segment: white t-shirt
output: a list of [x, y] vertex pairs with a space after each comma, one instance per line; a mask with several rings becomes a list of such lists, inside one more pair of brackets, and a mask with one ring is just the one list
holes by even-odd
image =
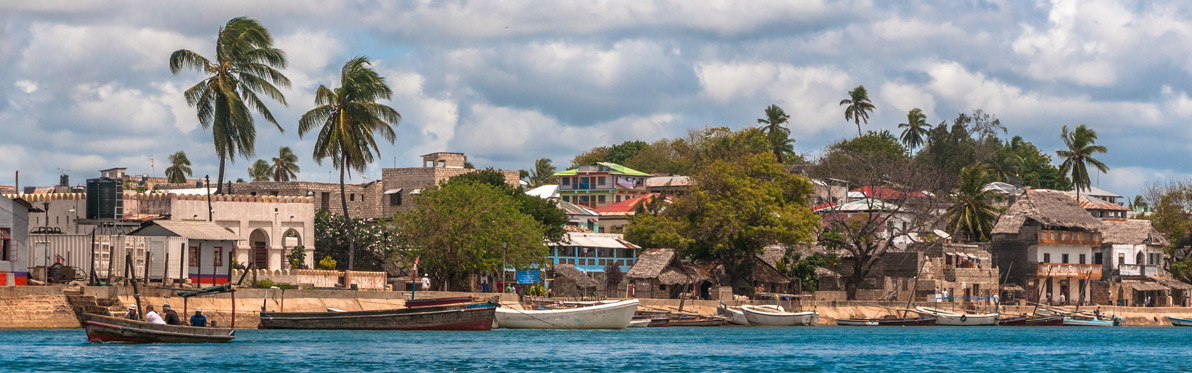
[[428, 277], [423, 277], [421, 282], [422, 284], [422, 290], [429, 290], [430, 285], [430, 281]]
[[146, 321], [150, 323], [159, 324], [167, 324], [161, 316], [155, 311], [149, 311], [146, 315]]

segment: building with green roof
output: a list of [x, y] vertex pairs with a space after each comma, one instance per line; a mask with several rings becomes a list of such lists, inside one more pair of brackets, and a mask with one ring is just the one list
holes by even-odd
[[596, 164], [584, 165], [554, 174], [558, 179], [559, 184], [558, 193], [562, 201], [590, 208], [596, 208], [626, 200], [649, 193], [645, 181], [652, 175], [617, 164], [606, 162], [601, 162]]

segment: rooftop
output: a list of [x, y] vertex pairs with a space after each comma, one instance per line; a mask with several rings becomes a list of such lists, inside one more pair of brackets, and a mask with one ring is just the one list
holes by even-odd
[[[597, 165], [606, 167], [609, 169], [608, 173], [618, 175], [641, 176], [648, 177], [652, 175], [639, 171], [617, 164], [609, 162], [600, 162], [592, 165]], [[553, 174], [556, 176], [573, 176], [577, 174], [578, 168], [571, 169]]]
[[1000, 216], [991, 233], [996, 234], [1017, 234], [1023, 225], [1030, 219], [1043, 225], [1092, 231], [1096, 231], [1102, 227], [1101, 222], [1078, 205], [1074, 199], [1062, 192], [1046, 190], [1035, 190], [1026, 194], [1013, 204]]

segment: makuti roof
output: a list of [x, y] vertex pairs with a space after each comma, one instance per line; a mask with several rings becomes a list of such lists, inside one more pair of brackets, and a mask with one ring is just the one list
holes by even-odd
[[1166, 246], [1170, 243], [1166, 237], [1155, 229], [1151, 221], [1147, 220], [1103, 220], [1102, 237], [1102, 242], [1110, 244], [1126, 244], [1135, 245], [1142, 244], [1158, 246]]
[[1052, 191], [1031, 191], [1020, 198], [1000, 216], [991, 233], [996, 234], [1017, 234], [1021, 228], [1029, 219], [1044, 225], [1093, 231], [1099, 230], [1102, 226], [1101, 222], [1079, 206], [1073, 198], [1062, 192]]
[[[609, 162], [600, 162], [596, 165], [601, 165], [611, 169], [610, 174], [636, 176], [643, 176], [648, 177], [652, 175], [639, 171], [617, 164]], [[578, 168], [571, 169], [553, 174], [556, 176], [573, 176], [577, 174]]]

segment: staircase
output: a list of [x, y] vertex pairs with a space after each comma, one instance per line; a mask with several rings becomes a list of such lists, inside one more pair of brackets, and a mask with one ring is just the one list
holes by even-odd
[[98, 298], [88, 295], [83, 295], [81, 290], [64, 290], [63, 293], [76, 316], [81, 319], [83, 314], [95, 314], [107, 316], [115, 316], [122, 315], [127, 312], [124, 304], [117, 298]]

